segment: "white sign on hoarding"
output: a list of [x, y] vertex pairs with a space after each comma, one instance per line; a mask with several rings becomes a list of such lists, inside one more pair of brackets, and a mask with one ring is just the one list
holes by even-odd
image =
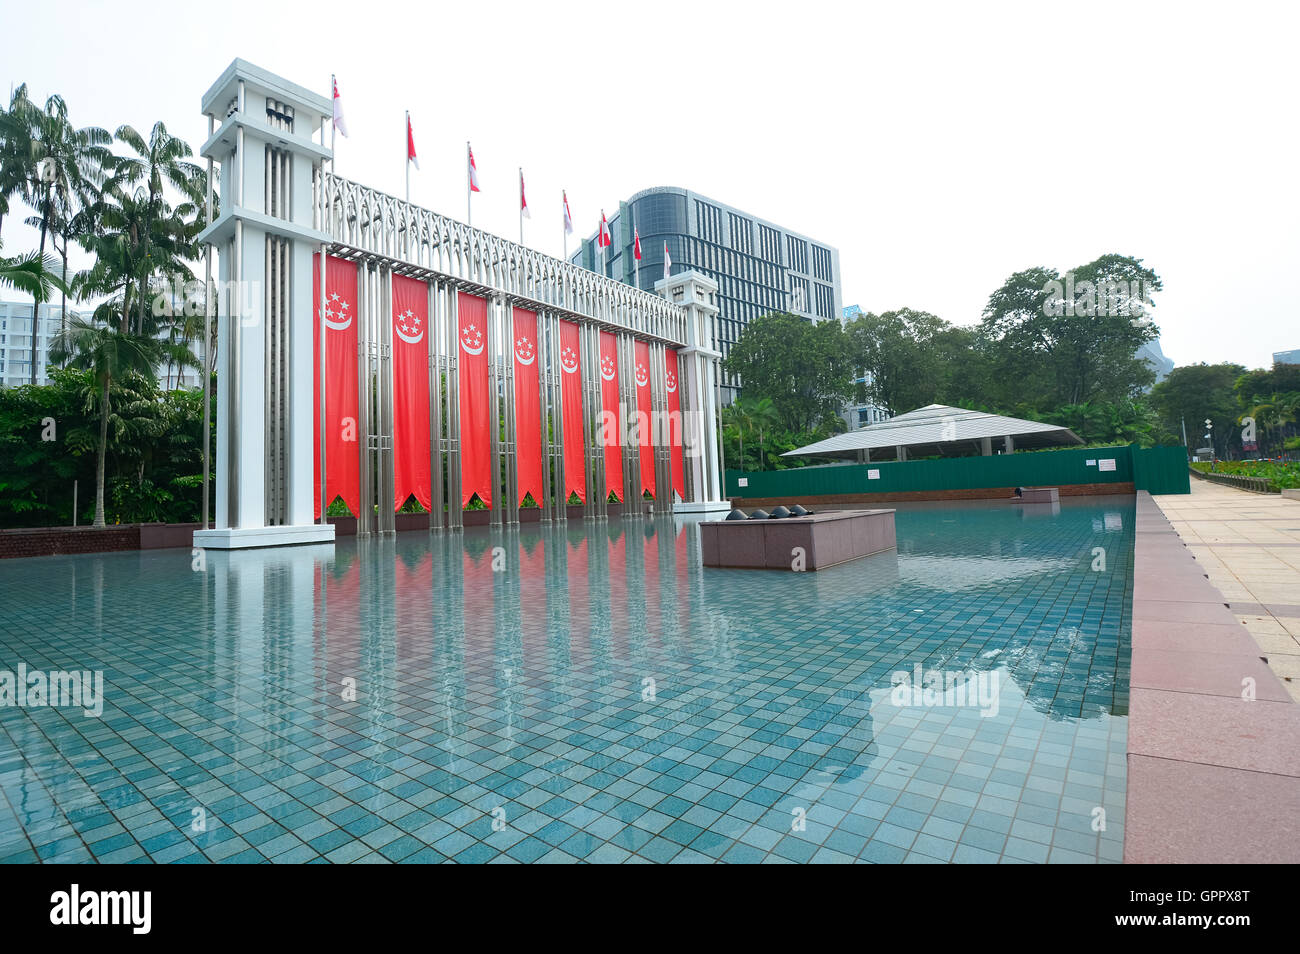
[[1099, 471], [1116, 471], [1116, 459], [1100, 459], [1098, 462], [1098, 467]]

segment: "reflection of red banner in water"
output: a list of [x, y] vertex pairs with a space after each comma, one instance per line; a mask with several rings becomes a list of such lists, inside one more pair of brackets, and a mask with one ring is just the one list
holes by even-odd
[[543, 465], [540, 417], [539, 376], [537, 360], [537, 313], [516, 307], [513, 311], [513, 343], [515, 382], [518, 490], [520, 503], [530, 492], [536, 504], [542, 503]]
[[562, 406], [564, 458], [565, 465], [563, 497], [566, 501], [571, 493], [576, 493], [580, 501], [585, 503], [587, 498], [585, 478], [582, 390], [580, 363], [581, 358], [579, 328], [575, 322], [560, 321], [560, 358], [562, 385]]
[[486, 506], [492, 506], [493, 465], [490, 452], [490, 428], [494, 426], [488, 378], [487, 300], [458, 291], [459, 339], [459, 373], [461, 437], [462, 507], [467, 506], [476, 493]]
[[[464, 647], [466, 657], [470, 656], [471, 646], [488, 646], [495, 633], [495, 575], [492, 569], [492, 549], [484, 542], [466, 537], [462, 561], [462, 592]], [[470, 544], [480, 548], [477, 553], [472, 552]]]
[[[521, 638], [525, 666], [530, 667], [544, 665], [546, 622], [548, 615], [545, 556], [545, 541], [534, 538], [529, 545], [520, 540], [520, 578], [519, 599], [523, 624]], [[539, 628], [536, 624], [539, 620], [542, 624]]]
[[582, 537], [573, 542], [568, 554], [569, 608], [569, 653], [576, 646], [587, 646], [591, 636], [591, 612], [589, 604], [591, 597], [591, 586], [588, 577], [588, 558], [586, 558], [586, 537]]
[[626, 535], [624, 523], [610, 521], [607, 540], [609, 569], [608, 582], [610, 597], [610, 619], [614, 658], [624, 660], [630, 659], [629, 645], [630, 613], [626, 565]]
[[432, 581], [432, 553], [426, 552], [417, 561], [412, 553], [413, 566], [398, 553], [394, 559], [394, 617], [397, 622], [396, 633], [396, 657], [399, 664], [404, 664], [402, 672], [410, 671], [408, 667], [428, 667], [433, 629], [432, 603], [428, 596]]
[[665, 351], [667, 403], [669, 414], [669, 434], [671, 453], [671, 475], [673, 488], [680, 499], [684, 500], [685, 495], [684, 484], [683, 436], [684, 420], [682, 422], [679, 387], [679, 364], [676, 350], [669, 349]]
[[344, 689], [340, 680], [346, 677], [358, 678], [362, 629], [360, 618], [360, 562], [353, 553], [350, 558], [340, 550], [335, 559], [315, 566], [316, 619], [320, 628], [317, 651], [321, 654], [320, 664], [327, 685], [335, 696]]
[[[358, 436], [357, 269], [355, 263], [330, 256], [326, 263], [326, 291], [328, 299], [323, 319], [328, 332], [326, 336], [325, 372], [328, 385], [326, 392], [326, 488], [327, 504], [340, 496], [354, 516], [359, 514], [360, 500], [359, 480], [360, 460]], [[320, 518], [320, 410], [318, 398], [321, 384], [320, 352], [321, 316], [319, 254], [313, 257], [314, 332], [313, 339], [314, 383], [317, 399], [313, 401], [314, 445], [313, 464], [315, 489], [313, 511], [316, 518]]]
[[647, 524], [645, 529], [650, 532], [640, 534], [643, 545], [643, 577], [646, 600], [645, 617], [646, 628], [651, 639], [662, 644], [663, 638], [663, 614], [673, 611], [672, 607], [664, 607], [660, 579], [660, 572], [658, 552], [658, 534], [656, 525]]
[[428, 307], [429, 291], [427, 283], [396, 274], [392, 279], [393, 349], [393, 455], [395, 494], [395, 509], [400, 509], [412, 494], [427, 511], [431, 507], [430, 419], [428, 348]]
[[635, 347], [634, 373], [636, 386], [638, 415], [639, 419], [639, 451], [642, 491], [649, 491], [652, 496], [657, 498], [655, 478], [654, 453], [652, 438], [652, 407], [650, 383], [650, 363], [648, 342], [637, 341]]
[[606, 425], [604, 454], [606, 479], [606, 494], [613, 492], [617, 500], [622, 501], [624, 494], [623, 486], [624, 478], [622, 454], [622, 423], [619, 419], [619, 381], [617, 357], [617, 340], [612, 333], [600, 331], [600, 365], [602, 397], [602, 406]]

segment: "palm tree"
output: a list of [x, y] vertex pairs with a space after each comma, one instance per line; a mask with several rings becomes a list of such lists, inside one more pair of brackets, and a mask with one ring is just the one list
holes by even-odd
[[769, 433], [780, 425], [781, 421], [780, 414], [770, 398], [764, 397], [748, 403], [747, 412], [751, 426], [758, 431], [760, 470], [765, 470], [764, 435]]
[[[152, 379], [158, 365], [165, 359], [193, 361], [193, 355], [180, 346], [163, 342], [153, 337], [137, 335], [116, 329], [110, 323], [100, 320], [88, 321], [76, 316], [57, 337], [51, 350], [52, 359], [76, 369], [91, 371], [93, 389], [87, 393], [87, 410], [91, 410], [97, 401], [100, 413], [100, 430], [97, 450], [95, 527], [105, 527], [104, 501], [105, 473], [109, 421], [111, 413], [110, 395], [113, 383], [134, 372]], [[97, 311], [97, 316], [117, 317], [116, 303], [108, 302]]]
[[[43, 111], [28, 103], [14, 119], [14, 127], [25, 124], [30, 162], [23, 199], [39, 213], [36, 222], [40, 231], [39, 255], [43, 258], [49, 232], [69, 222], [77, 207], [91, 203], [94, 185], [103, 180], [104, 169], [113, 159], [107, 146], [112, 140], [107, 131], [98, 127], [74, 128], [68, 118], [66, 104], [60, 95], [47, 98]], [[37, 323], [33, 318], [31, 383], [36, 384], [39, 350]]]
[[34, 167], [32, 133], [36, 108], [29, 100], [26, 83], [12, 92], [8, 108], [0, 110], [0, 228], [4, 217], [10, 211], [10, 202], [15, 196], [21, 198], [25, 195], [31, 171]]
[[31, 252], [13, 259], [0, 257], [0, 287], [8, 287], [32, 296], [39, 301], [46, 301], [54, 290], [66, 291], [66, 284], [54, 273], [59, 263], [50, 256], [42, 257], [35, 252]]
[[186, 159], [193, 154], [188, 144], [169, 133], [162, 121], [153, 125], [148, 141], [130, 125], [122, 125], [116, 132], [116, 138], [131, 148], [136, 156], [117, 158], [113, 178], [124, 186], [144, 183], [134, 199], [143, 206], [142, 230], [140, 234], [142, 273], [138, 275], [137, 314], [137, 332], [143, 332], [145, 324], [145, 299], [151, 276], [158, 270], [151, 262], [155, 237], [155, 223], [166, 219], [175, 228], [175, 212], [167, 207], [164, 190], [167, 183], [177, 189], [192, 207], [196, 208], [204, 199], [205, 180], [199, 167]]

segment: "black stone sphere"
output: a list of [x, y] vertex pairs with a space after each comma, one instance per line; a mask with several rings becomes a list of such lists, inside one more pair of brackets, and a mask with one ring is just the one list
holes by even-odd
[[770, 514], [770, 519], [777, 519], [789, 517], [792, 515], [790, 510], [783, 506], [777, 506]]
[[736, 520], [746, 520], [748, 517], [743, 510], [737, 508], [731, 510], [725, 520], [729, 521]]
[[800, 517], [808, 515], [810, 512], [800, 505], [796, 504], [789, 509], [792, 516]]
[[769, 519], [769, 514], [765, 511], [761, 509], [756, 509], [750, 513], [748, 519], [753, 520], [762, 520]]

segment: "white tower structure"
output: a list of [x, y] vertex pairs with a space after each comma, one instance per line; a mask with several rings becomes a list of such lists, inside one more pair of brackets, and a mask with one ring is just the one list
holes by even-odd
[[311, 138], [333, 111], [329, 100], [237, 58], [202, 98], [211, 133], [199, 154], [220, 164], [220, 214], [198, 238], [219, 251], [221, 288], [217, 375], [218, 383], [215, 528], [195, 531], [194, 546], [227, 549], [334, 541], [334, 527], [313, 521], [314, 455], [313, 254], [330, 239], [317, 225], [313, 190], [331, 151]]
[[674, 506], [674, 513], [712, 516], [732, 509], [729, 500], [723, 496], [721, 464], [718, 451], [719, 365], [721, 355], [717, 348], [714, 323], [719, 311], [717, 303], [718, 283], [694, 269], [670, 276], [655, 283], [655, 291], [684, 310], [686, 317], [686, 346], [678, 352], [691, 410], [687, 425], [687, 499]]

